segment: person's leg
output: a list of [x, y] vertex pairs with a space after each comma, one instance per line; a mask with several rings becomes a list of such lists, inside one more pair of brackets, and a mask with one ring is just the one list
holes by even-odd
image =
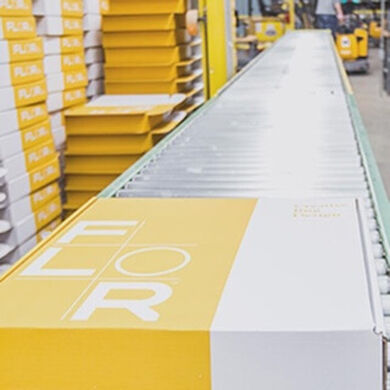
[[315, 19], [316, 28], [319, 29], [326, 29], [325, 24], [325, 15], [316, 15], [316, 21]]

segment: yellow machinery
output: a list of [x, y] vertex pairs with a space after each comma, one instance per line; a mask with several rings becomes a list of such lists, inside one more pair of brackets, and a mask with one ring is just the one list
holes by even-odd
[[368, 32], [361, 24], [357, 16], [355, 15], [347, 15], [345, 24], [340, 27], [337, 34], [336, 43], [339, 54], [343, 60], [347, 72], [351, 73], [356, 72], [363, 72], [367, 73], [369, 69], [368, 52]]

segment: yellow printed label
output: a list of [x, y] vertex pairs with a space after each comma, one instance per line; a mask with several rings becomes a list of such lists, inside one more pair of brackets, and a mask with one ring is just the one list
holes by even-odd
[[84, 103], [86, 100], [86, 93], [84, 88], [80, 88], [82, 89], [78, 89], [66, 91], [63, 92], [63, 107], [65, 108], [70, 107], [74, 105]]
[[83, 53], [78, 53], [74, 54], [68, 54], [64, 55], [61, 57], [62, 63], [62, 71], [64, 72], [73, 71], [81, 68], [85, 68], [85, 58]]
[[68, 37], [65, 37], [61, 38], [60, 42], [61, 48], [61, 53], [70, 53], [79, 52], [84, 49], [83, 48], [83, 40], [82, 36], [72, 36]]
[[109, 0], [100, 0], [99, 4], [100, 6], [100, 11], [103, 15], [104, 14], [109, 12]]
[[37, 38], [33, 39], [17, 41], [9, 41], [9, 54], [10, 62], [14, 62], [27, 61], [37, 59], [42, 59], [44, 54], [43, 46], [43, 42], [41, 38]]
[[83, 1], [81, 0], [61, 0], [61, 8], [62, 14], [63, 16], [78, 17], [82, 17], [83, 15]]
[[35, 221], [37, 230], [39, 230], [50, 223], [51, 221], [60, 215], [62, 210], [61, 201], [60, 197], [59, 196], [54, 199], [38, 210], [35, 214]]
[[53, 183], [38, 191], [33, 193], [30, 197], [31, 205], [31, 210], [36, 211], [40, 208], [44, 206], [50, 200], [57, 196], [59, 196], [60, 192], [60, 191], [59, 187], [57, 183]]
[[0, 16], [27, 16], [32, 14], [32, 5], [31, 0], [0, 0]]
[[16, 86], [14, 89], [15, 101], [16, 107], [26, 106], [32, 104], [40, 102], [46, 100], [47, 95], [47, 91], [45, 79], [41, 81], [21, 86]]
[[80, 18], [63, 18], [62, 22], [63, 24], [63, 34], [66, 35], [72, 35], [82, 34], [83, 32], [83, 26], [82, 19]]
[[39, 144], [53, 139], [52, 136], [50, 122], [46, 121], [38, 124], [26, 129], [21, 132], [22, 145], [24, 150], [27, 150], [34, 147]]
[[82, 87], [87, 85], [88, 84], [88, 80], [87, 73], [85, 70], [81, 70], [79, 71], [64, 73], [64, 83], [65, 89], [69, 89]]
[[19, 128], [22, 129], [44, 121], [48, 119], [48, 113], [47, 109], [46, 104], [38, 104], [33, 106], [24, 107], [17, 109], [17, 112]]
[[2, 30], [3, 34], [2, 39], [16, 39], [31, 38], [36, 36], [36, 26], [34, 17], [7, 17], [5, 18], [1, 18]]
[[40, 166], [48, 162], [53, 159], [56, 154], [56, 149], [52, 140], [48, 142], [40, 145], [34, 148], [25, 151], [25, 162], [27, 171], [30, 172]]
[[10, 64], [10, 68], [11, 78], [12, 85], [16, 85], [29, 83], [40, 80], [44, 77], [44, 69], [42, 60], [38, 60], [30, 62]]
[[59, 163], [56, 157], [52, 162], [48, 163], [48, 164], [38, 168], [30, 173], [30, 187], [31, 191], [35, 191], [52, 182], [58, 178], [60, 174], [59, 167]]

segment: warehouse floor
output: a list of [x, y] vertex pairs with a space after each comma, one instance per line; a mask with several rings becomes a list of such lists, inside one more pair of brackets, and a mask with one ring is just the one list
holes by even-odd
[[385, 94], [381, 89], [381, 62], [378, 49], [372, 49], [370, 53], [370, 71], [369, 75], [352, 75], [350, 78], [363, 119], [365, 123], [376, 158], [378, 164], [389, 196], [390, 196], [390, 97]]

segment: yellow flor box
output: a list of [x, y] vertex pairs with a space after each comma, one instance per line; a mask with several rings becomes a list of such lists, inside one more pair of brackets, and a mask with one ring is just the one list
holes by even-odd
[[44, 49], [45, 55], [62, 54], [79, 53], [83, 51], [84, 47], [83, 40], [83, 35], [77, 36], [55, 37], [44, 37]]
[[[101, 191], [113, 182], [118, 176], [117, 174], [93, 174], [89, 173], [85, 174], [80, 173], [76, 174], [66, 174], [65, 183], [66, 181], [66, 188], [70, 190], [75, 190], [86, 191], [90, 190]], [[71, 160], [73, 157], [77, 158], [77, 156], [67, 156], [67, 160]], [[89, 159], [89, 157], [84, 157], [80, 156], [81, 159]], [[80, 162], [76, 162], [76, 165], [82, 164], [81, 160]], [[101, 156], [97, 156], [97, 159], [101, 158]]]
[[49, 16], [39, 17], [37, 24], [37, 31], [39, 35], [56, 36], [79, 35], [83, 33], [83, 27], [82, 18]]
[[[65, 173], [67, 174], [88, 175], [117, 175], [121, 174], [137, 161], [143, 155], [133, 155], [129, 154], [119, 155], [74, 155], [68, 152], [66, 154], [66, 160]], [[70, 184], [67, 181], [67, 188]], [[84, 189], [79, 187], [76, 189]], [[69, 188], [75, 188], [70, 186]], [[102, 190], [103, 188], [98, 187]]]
[[34, 5], [33, 9], [34, 15], [39, 16], [57, 16], [76, 17], [81, 18], [84, 12], [83, 5], [83, 0], [34, 0]]
[[152, 14], [159, 14], [182, 13], [186, 12], [188, 4], [188, 0], [152, 0], [144, 1], [140, 2], [139, 0], [110, 0], [109, 3], [108, 11], [104, 11], [103, 14], [115, 15]]
[[140, 66], [146, 64], [169, 64], [186, 60], [191, 58], [192, 54], [191, 46], [186, 44], [178, 46], [164, 47], [142, 48], [111, 48], [105, 49], [106, 63], [110, 65], [125, 64], [134, 64]]
[[171, 115], [166, 121], [162, 123], [156, 128], [152, 130], [153, 141], [155, 145], [156, 144], [161, 141], [164, 137], [177, 127], [187, 116], [187, 112], [183, 111], [177, 111], [171, 114]]
[[78, 70], [61, 73], [55, 73], [47, 75], [47, 85], [48, 93], [57, 92], [77, 88], [86, 87], [88, 83], [86, 68]]
[[67, 140], [67, 150], [70, 154], [77, 155], [131, 155], [144, 153], [150, 150], [153, 146], [152, 134], [149, 132], [144, 134], [108, 135], [68, 135]]
[[35, 18], [31, 16], [27, 16], [23, 17], [0, 17], [0, 40], [6, 40], [25, 39], [32, 38], [36, 37], [37, 32]]
[[109, 9], [109, 1], [111, 0], [84, 0], [84, 13], [86, 14], [90, 13], [91, 14], [102, 14], [103, 11], [108, 11]]
[[20, 62], [24, 62], [43, 58], [44, 54], [42, 39], [40, 38], [32, 38], [32, 39], [9, 41], [0, 41], [0, 63]]
[[179, 30], [161, 31], [143, 31], [121, 32], [106, 32], [103, 36], [103, 46], [106, 48], [118, 48], [141, 47], [170, 47], [182, 44], [189, 43], [192, 39], [185, 29], [177, 29]]
[[16, 131], [6, 134], [0, 138], [0, 160], [5, 159], [11, 156], [25, 151], [52, 140], [51, 126], [49, 121], [47, 118], [42, 122], [38, 123], [24, 129], [20, 131]]
[[67, 90], [59, 92], [50, 93], [48, 96], [47, 101], [48, 110], [50, 113], [58, 111], [67, 108], [79, 105], [85, 103], [86, 99], [86, 93], [85, 88], [77, 88], [75, 89]]
[[162, 65], [151, 65], [123, 64], [115, 65], [105, 64], [104, 71], [106, 79], [115, 82], [127, 82], [143, 80], [148, 81], [166, 81], [182, 77], [189, 76], [193, 70], [193, 66], [200, 62], [202, 58], [198, 58], [180, 62]]
[[31, 0], [3, 0], [1, 1], [0, 2], [0, 16], [30, 16], [32, 13], [32, 4]]
[[144, 93], [149, 94], [168, 94], [185, 93], [191, 91], [193, 88], [193, 83], [202, 76], [202, 70], [195, 72], [191, 75], [171, 80], [157, 80], [151, 81], [145, 80], [141, 80], [129, 82], [113, 82], [107, 76], [105, 80], [105, 90], [107, 94], [140, 94]]
[[39, 103], [31, 106], [23, 107], [18, 109], [0, 112], [0, 123], [7, 123], [7, 127], [3, 129], [0, 133], [0, 137], [4, 135], [14, 131], [21, 130], [39, 123], [43, 122], [48, 119], [48, 113], [47, 108], [45, 103]]
[[45, 73], [48, 74], [64, 72], [73, 71], [85, 68], [85, 60], [84, 51], [74, 53], [53, 55], [46, 56], [44, 60]]
[[174, 389], [227, 390], [241, 389], [244, 380], [248, 389], [286, 390], [298, 390], [329, 389], [328, 382], [324, 383], [324, 372], [332, 381], [332, 389], [382, 389], [385, 340], [381, 305], [374, 259], [370, 249], [370, 235], [362, 204], [356, 200], [318, 201], [256, 199], [93, 199], [1, 278], [0, 289], [0, 387], [5, 390], [18, 389], [105, 389], [170, 390]]
[[36, 103], [44, 102], [47, 97], [47, 92], [46, 83], [44, 79], [40, 81], [11, 87], [0, 88], [0, 111], [4, 111], [26, 106]]
[[44, 70], [42, 58], [34, 61], [14, 63], [4, 64], [0, 64], [0, 88], [3, 87], [12, 86], [34, 82], [40, 80], [44, 79]]
[[170, 114], [174, 109], [185, 101], [185, 95], [179, 94], [174, 95], [125, 95], [121, 96], [109, 95], [103, 95], [83, 106], [70, 110], [66, 111], [66, 121], [67, 133], [70, 135], [107, 134], [141, 134], [149, 131], [162, 122], [165, 116]]

